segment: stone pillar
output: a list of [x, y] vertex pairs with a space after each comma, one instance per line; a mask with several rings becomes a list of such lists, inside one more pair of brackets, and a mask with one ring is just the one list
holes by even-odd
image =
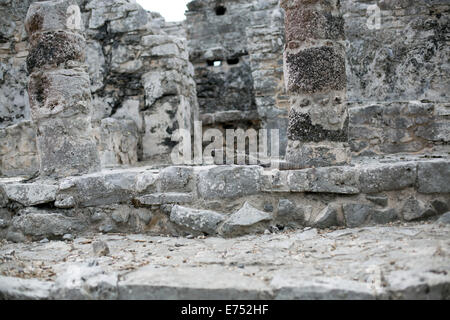
[[285, 10], [285, 23], [286, 45], [284, 55], [284, 68], [286, 86], [290, 97], [291, 108], [289, 116], [288, 137], [288, 145], [286, 157], [287, 165], [291, 168], [299, 168], [344, 165], [349, 163], [351, 155], [348, 145], [348, 116], [346, 100], [346, 78], [344, 32], [344, 21], [339, 9], [339, 0], [282, 0], [280, 4]]
[[85, 39], [82, 33], [82, 23], [80, 10], [75, 0], [35, 2], [31, 4], [26, 19], [25, 24], [29, 37], [30, 49], [27, 61], [27, 67], [30, 74], [28, 91], [30, 99], [31, 115], [37, 131], [37, 145], [40, 158], [40, 175], [57, 178], [72, 175], [79, 175], [100, 170], [100, 163], [97, 148], [92, 134], [91, 119], [91, 102], [90, 79], [86, 71], [85, 60]]

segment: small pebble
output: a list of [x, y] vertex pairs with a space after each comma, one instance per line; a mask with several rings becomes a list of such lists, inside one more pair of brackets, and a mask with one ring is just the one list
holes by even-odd
[[40, 241], [38, 242], [41, 243], [47, 243], [50, 241], [46, 238], [45, 238]]

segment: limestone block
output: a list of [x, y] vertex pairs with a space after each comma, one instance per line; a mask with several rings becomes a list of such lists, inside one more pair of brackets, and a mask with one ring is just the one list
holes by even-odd
[[7, 176], [27, 176], [32, 175], [39, 171], [39, 161], [37, 153], [36, 138], [36, 134], [35, 129], [30, 121], [25, 121], [15, 125], [0, 129], [0, 139], [2, 142], [0, 145], [0, 175]]
[[415, 185], [417, 174], [417, 163], [396, 163], [394, 164], [379, 164], [374, 167], [366, 166], [362, 168], [359, 179], [360, 181], [361, 191], [367, 193], [374, 193], [383, 191], [400, 190], [405, 188], [412, 187]]
[[421, 219], [430, 217], [437, 214], [433, 207], [431, 205], [427, 204], [420, 200], [413, 198], [415, 197], [410, 197], [405, 201], [401, 210], [402, 215], [404, 220], [409, 221]]
[[250, 230], [255, 231], [257, 230], [262, 231], [265, 229], [264, 223], [269, 222], [272, 218], [271, 214], [259, 210], [250, 205], [248, 202], [245, 202], [241, 209], [231, 215], [224, 223], [221, 227], [219, 231], [221, 235], [226, 236], [232, 236], [245, 234], [250, 232]]
[[81, 14], [76, 0], [59, 0], [57, 1], [48, 1], [36, 3], [32, 3], [29, 8], [25, 21], [25, 27], [28, 33], [32, 35], [38, 32], [42, 32], [64, 30], [68, 29], [82, 31], [82, 25]]
[[256, 166], [219, 166], [217, 167], [210, 167], [202, 168], [196, 171], [198, 192], [200, 197], [207, 199], [236, 198], [256, 194], [260, 189], [260, 174], [261, 168]]
[[353, 228], [361, 226], [366, 223], [369, 218], [373, 215], [374, 209], [372, 205], [353, 203], [343, 204], [343, 211], [347, 227]]
[[439, 161], [421, 162], [418, 165], [418, 191], [422, 193], [450, 193], [450, 161], [446, 160]]
[[50, 213], [43, 210], [28, 208], [21, 211], [20, 215], [13, 217], [12, 224], [15, 229], [20, 231], [24, 234], [33, 237], [33, 239], [39, 239], [46, 238], [61, 237], [65, 234], [76, 232], [80, 232], [86, 229], [87, 225], [86, 221], [82, 216], [76, 217], [69, 217], [61, 213]]
[[47, 176], [62, 177], [80, 174], [85, 174], [95, 172], [100, 169], [100, 164], [97, 147], [92, 135], [90, 119], [84, 116], [79, 117], [51, 119], [41, 120], [38, 129], [37, 144], [41, 159], [40, 168], [41, 174]]
[[33, 121], [39, 121], [40, 119], [53, 117], [66, 118], [82, 115], [87, 119], [90, 117], [91, 103], [91, 89], [89, 76], [81, 70], [67, 69], [56, 70], [33, 73], [30, 77], [29, 88], [30, 104]]
[[172, 208], [170, 215], [170, 220], [179, 226], [194, 230], [194, 231], [203, 232], [209, 234], [216, 234], [218, 225], [225, 220], [225, 216], [219, 213], [213, 211], [205, 210], [200, 210], [183, 207], [177, 205]]
[[58, 186], [54, 185], [45, 184], [39, 183], [31, 183], [27, 184], [19, 183], [7, 183], [9, 184], [0, 185], [0, 188], [4, 189], [5, 194], [9, 200], [15, 201], [25, 206], [32, 206], [40, 204], [43, 204], [55, 201], [58, 188]]
[[338, 225], [337, 212], [336, 208], [333, 206], [328, 206], [322, 210], [310, 223], [311, 226], [317, 228], [327, 228]]
[[111, 118], [106, 118], [101, 121], [100, 126], [97, 130], [96, 138], [101, 161], [103, 167], [113, 165], [135, 165], [138, 160], [137, 150], [138, 148], [138, 130], [134, 121], [125, 119], [119, 120]]

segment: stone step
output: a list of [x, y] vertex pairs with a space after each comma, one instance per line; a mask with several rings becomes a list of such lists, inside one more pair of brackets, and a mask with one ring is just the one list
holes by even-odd
[[286, 228], [293, 229], [306, 226], [322, 228], [366, 226], [396, 222], [434, 219], [450, 210], [450, 159], [398, 158], [393, 160], [383, 159], [356, 162], [350, 166], [328, 167], [281, 171], [257, 166], [177, 166], [155, 169], [148, 167], [107, 170], [91, 174], [55, 180], [28, 182], [17, 179], [0, 179], [0, 238], [37, 240], [62, 237], [62, 231], [76, 234], [102, 232], [146, 233], [177, 235], [217, 235], [229, 237]]
[[23, 244], [4, 243], [0, 248], [0, 298], [7, 299], [202, 299], [247, 299], [449, 299], [450, 285], [450, 243], [448, 237], [450, 225], [437, 223], [430, 224], [408, 223], [389, 227], [381, 226], [338, 230], [329, 232], [308, 228], [291, 232], [257, 236], [252, 235], [230, 239], [211, 237], [190, 239], [178, 237], [158, 237], [120, 234], [108, 235], [98, 234], [73, 240]]

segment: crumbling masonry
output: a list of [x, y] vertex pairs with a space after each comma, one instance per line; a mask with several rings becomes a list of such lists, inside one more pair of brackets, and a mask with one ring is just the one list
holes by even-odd
[[[167, 24], [159, 14], [147, 12], [132, 0], [89, 0], [27, 1], [5, 0], [0, 2], [0, 238], [15, 243], [55, 240], [116, 237], [119, 233], [144, 242], [156, 235], [179, 237], [181, 242], [194, 237], [217, 242], [219, 247], [234, 241], [250, 246], [271, 236], [280, 259], [304, 260], [290, 256], [302, 243], [315, 242], [326, 251], [344, 237], [344, 248], [369, 229], [365, 244], [389, 234], [386, 246], [394, 257], [399, 252], [388, 241], [397, 242], [396, 233], [409, 236], [413, 229], [427, 235], [419, 245], [424, 254], [419, 261], [433, 261], [414, 270], [414, 279], [427, 278], [428, 292], [414, 280], [403, 289], [404, 280], [389, 268], [388, 285], [371, 292], [363, 280], [348, 279], [316, 283], [307, 266], [300, 272], [293, 263], [281, 276], [265, 270], [271, 284], [248, 282], [253, 291], [247, 291], [246, 281], [213, 265], [204, 274], [226, 274], [244, 286], [233, 291], [245, 298], [300, 298], [337, 292], [342, 299], [349, 296], [382, 298], [448, 296], [448, 273], [424, 276], [432, 263], [434, 270], [448, 266], [448, 226], [450, 206], [450, 122], [449, 33], [450, 5], [447, 0], [424, 1], [310, 0], [190, 0], [184, 22]], [[200, 132], [213, 128], [224, 134], [227, 129], [279, 129], [280, 169], [259, 165], [172, 165], [171, 156], [181, 151], [176, 133], [182, 129], [194, 136], [201, 120]], [[116, 278], [112, 279], [113, 297], [134, 298], [145, 291], [150, 297], [185, 297], [177, 290], [165, 296], [139, 289], [149, 273], [165, 280], [166, 271], [149, 268], [131, 273], [122, 292]], [[18, 284], [0, 278], [0, 296], [16, 296]], [[55, 286], [42, 297], [69, 297], [71, 293]], [[240, 258], [252, 265], [264, 259], [263, 254], [242, 258], [254, 249], [248, 249]], [[313, 282], [311, 295], [298, 278], [300, 274]], [[196, 257], [198, 264], [216, 261], [214, 257]], [[381, 24], [371, 24], [371, 15], [380, 13]], [[441, 248], [431, 255], [424, 247], [437, 245]], [[182, 272], [194, 279], [190, 263]], [[364, 266], [365, 258], [354, 264]], [[251, 235], [256, 238], [235, 238]]]

